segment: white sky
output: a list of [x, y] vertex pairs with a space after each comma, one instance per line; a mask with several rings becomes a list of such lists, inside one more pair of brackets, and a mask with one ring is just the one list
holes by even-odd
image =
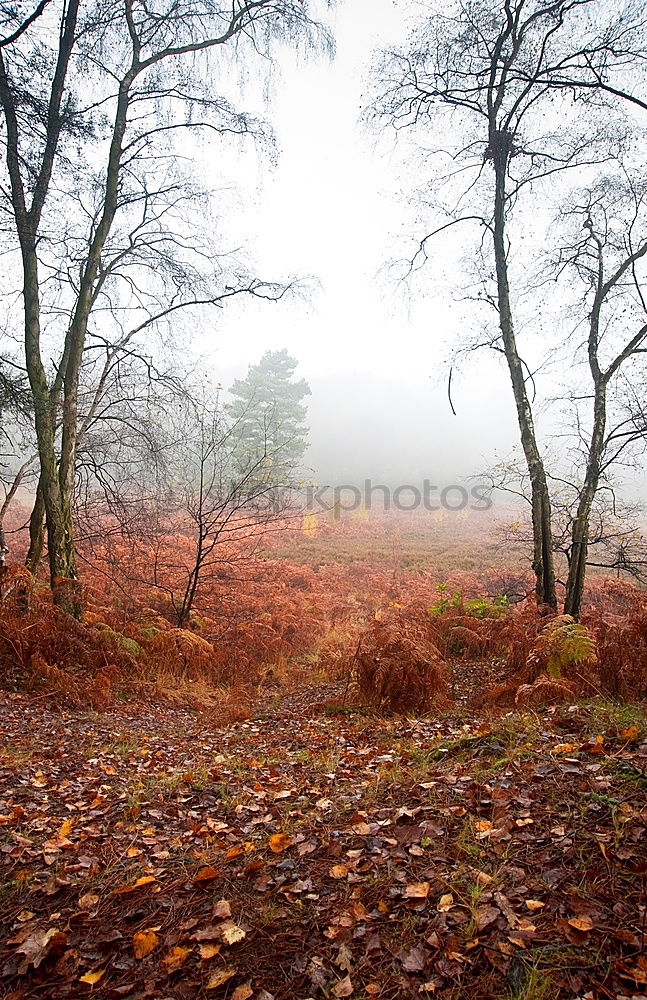
[[[457, 419], [451, 416], [446, 397], [446, 371], [441, 365], [461, 329], [462, 309], [454, 300], [437, 262], [429, 266], [413, 297], [395, 283], [384, 267], [404, 252], [412, 191], [393, 135], [380, 136], [360, 124], [373, 52], [406, 36], [405, 3], [397, 0], [343, 0], [329, 16], [338, 46], [335, 59], [296, 57], [285, 51], [267, 110], [262, 108], [275, 129], [280, 155], [274, 168], [244, 145], [235, 162], [238, 193], [229, 190], [223, 219], [231, 238], [247, 249], [257, 275], [272, 278], [295, 276], [314, 279], [308, 297], [274, 305], [250, 302], [228, 305], [211, 332], [198, 340], [198, 346], [214, 365], [214, 374], [226, 386], [269, 349], [286, 348], [300, 361], [299, 374], [310, 382], [314, 394], [309, 400], [313, 463], [329, 474], [347, 474], [357, 460], [360, 474], [379, 475], [380, 464], [401, 470], [400, 475], [467, 475], [483, 470], [494, 457], [494, 443], [504, 455], [516, 439], [512, 404], [504, 370], [484, 355], [456, 388]], [[222, 150], [204, 151], [207, 163], [222, 156]]]
[[[331, 19], [337, 42], [336, 59], [294, 59], [284, 52], [280, 79], [275, 82], [269, 115], [276, 132], [281, 157], [270, 175], [265, 163], [251, 180], [242, 222], [247, 231], [245, 237], [260, 275], [314, 277], [320, 286], [312, 289], [309, 302], [271, 308], [235, 310], [218, 325], [217, 356], [226, 366], [253, 359], [268, 348], [286, 346], [315, 373], [347, 372], [350, 367], [385, 374], [409, 369], [401, 337], [420, 343], [405, 315], [393, 316], [392, 291], [376, 281], [376, 274], [393, 252], [391, 239], [402, 211], [393, 189], [396, 165], [374, 149], [374, 138], [358, 122], [372, 52], [380, 44], [394, 39], [402, 30], [402, 16], [393, 0], [346, 0], [337, 7]], [[402, 358], [394, 359], [392, 336], [399, 338]], [[228, 336], [233, 325], [239, 336]], [[431, 362], [431, 352], [422, 363]]]
[[[491, 355], [480, 352], [454, 382], [455, 418], [447, 405], [445, 359], [476, 318], [459, 303], [460, 243], [450, 241], [435, 250], [409, 295], [386, 268], [434, 225], [417, 206], [415, 169], [393, 134], [370, 130], [359, 121], [368, 96], [370, 67], [375, 51], [406, 38], [408, 15], [419, 13], [411, 0], [342, 0], [328, 16], [336, 41], [336, 57], [299, 57], [286, 47], [272, 85], [269, 106], [248, 87], [241, 106], [272, 122], [280, 154], [274, 167], [245, 140], [238, 152], [204, 144], [203, 157], [206, 173], [226, 177], [221, 220], [231, 245], [244, 247], [256, 275], [269, 279], [312, 278], [309, 295], [276, 305], [246, 301], [230, 304], [196, 344], [225, 388], [268, 350], [286, 347], [300, 362], [298, 374], [310, 382], [309, 417], [312, 444], [310, 460], [323, 481], [358, 481], [365, 476], [417, 483], [426, 477], [445, 484], [480, 472], [519, 451], [516, 418], [507, 372]], [[535, 412], [544, 442], [551, 437], [551, 416]], [[632, 491], [643, 488], [633, 476]]]

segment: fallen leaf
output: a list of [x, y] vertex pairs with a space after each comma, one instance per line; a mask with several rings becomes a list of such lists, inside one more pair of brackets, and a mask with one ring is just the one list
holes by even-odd
[[[630, 981], [638, 985], [647, 985], [647, 967], [638, 964], [630, 965], [626, 962], [619, 961], [616, 966], [621, 977]], [[638, 963], [641, 963], [641, 957], [638, 957]]]
[[350, 976], [346, 976], [345, 978], [338, 982], [332, 990], [333, 995], [339, 998], [348, 997], [352, 995], [354, 988]]
[[66, 819], [63, 823], [59, 829], [57, 836], [61, 839], [67, 839], [72, 829], [73, 824], [71, 819]]
[[169, 973], [177, 970], [183, 965], [191, 951], [191, 948], [176, 946], [172, 948], [162, 960], [161, 964], [164, 965]]
[[483, 905], [478, 907], [476, 917], [476, 925], [479, 933], [491, 926], [501, 915], [501, 911], [497, 907], [488, 905]]
[[419, 972], [424, 970], [427, 959], [427, 953], [419, 946], [414, 946], [409, 949], [402, 949], [396, 956], [400, 962], [404, 970], [408, 972]]
[[568, 924], [578, 930], [583, 931], [589, 931], [593, 929], [594, 925], [590, 917], [586, 915], [579, 915], [568, 919]]
[[220, 873], [211, 866], [207, 866], [198, 871], [193, 880], [194, 884], [204, 882], [211, 881], [219, 877]]
[[217, 988], [226, 982], [236, 974], [235, 968], [231, 967], [225, 967], [213, 973], [205, 987], [208, 990]]
[[526, 899], [525, 904], [528, 909], [533, 912], [542, 909], [545, 905], [545, 903], [539, 900], [531, 899]]
[[214, 918], [221, 919], [225, 919], [231, 917], [231, 907], [229, 902], [225, 899], [221, 899], [213, 905], [212, 912]]
[[429, 893], [430, 883], [428, 882], [422, 882], [418, 883], [414, 883], [406, 886], [403, 894], [405, 898], [416, 899], [426, 899]]
[[334, 959], [335, 963], [341, 970], [349, 973], [353, 967], [353, 958], [351, 950], [346, 944], [342, 943], [339, 947], [338, 956]]
[[78, 902], [78, 906], [82, 909], [89, 909], [98, 903], [99, 899], [98, 895], [92, 892], [88, 892], [79, 898]]
[[339, 864], [331, 867], [329, 874], [332, 878], [337, 879], [341, 879], [346, 877], [349, 873], [349, 868], [345, 865]]
[[143, 876], [134, 883], [124, 885], [116, 889], [113, 894], [124, 894], [129, 893], [145, 885], [155, 882], [156, 880], [154, 876]]
[[202, 960], [207, 960], [214, 957], [221, 951], [221, 944], [207, 942], [200, 944], [199, 949], [200, 956]]
[[224, 922], [220, 928], [220, 935], [223, 941], [228, 945], [232, 945], [242, 940], [246, 937], [246, 931], [241, 927], [231, 922]]
[[269, 837], [269, 846], [271, 851], [275, 853], [281, 853], [290, 847], [293, 843], [293, 839], [290, 835], [283, 833], [277, 833]]
[[440, 912], [447, 912], [453, 907], [454, 903], [453, 893], [448, 893], [441, 896], [436, 909]]
[[160, 942], [160, 939], [153, 928], [147, 930], [135, 932], [133, 936], [133, 949], [135, 958], [140, 959], [144, 958], [151, 953]]
[[102, 978], [106, 971], [106, 968], [95, 971], [87, 973], [80, 977], [79, 976], [79, 981], [90, 985], [94, 985]]
[[17, 948], [17, 952], [24, 956], [24, 968], [31, 964], [36, 970], [51, 952], [61, 954], [67, 943], [67, 934], [54, 927], [46, 931], [36, 931], [28, 936]]
[[594, 741], [582, 744], [579, 749], [584, 752], [594, 755], [600, 756], [605, 754], [604, 745], [604, 737], [600, 735], [597, 735]]

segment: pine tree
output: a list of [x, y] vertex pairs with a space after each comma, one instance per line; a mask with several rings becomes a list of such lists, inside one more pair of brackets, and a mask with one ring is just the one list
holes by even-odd
[[258, 364], [250, 366], [245, 379], [236, 379], [230, 389], [233, 400], [225, 407], [232, 422], [232, 437], [235, 444], [236, 461], [240, 469], [252, 469], [260, 465], [271, 466], [275, 471], [275, 482], [290, 480], [306, 452], [308, 429], [305, 423], [307, 409], [302, 400], [311, 392], [305, 379], [295, 380], [294, 375], [298, 362], [284, 350], [266, 352]]

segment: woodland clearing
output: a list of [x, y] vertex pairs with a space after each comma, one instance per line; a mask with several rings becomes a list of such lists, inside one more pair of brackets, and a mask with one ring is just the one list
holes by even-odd
[[[105, 582], [105, 563], [94, 563], [85, 622], [74, 623], [35, 589], [26, 610], [11, 605], [27, 598], [17, 585], [5, 598], [2, 623], [3, 672], [0, 814], [3, 914], [2, 995], [13, 1000], [41, 997], [220, 998], [227, 1000], [327, 997], [422, 997], [537, 1000], [642, 996], [647, 986], [647, 721], [639, 682], [645, 675], [645, 596], [628, 582], [593, 577], [582, 626], [540, 617], [530, 601], [511, 603], [496, 595], [524, 584], [523, 564], [502, 565], [479, 575], [460, 567], [460, 548], [433, 534], [435, 575], [424, 569], [421, 530], [358, 520], [324, 526], [324, 540], [283, 530], [253, 558], [210, 578], [188, 629], [174, 628], [164, 596], [133, 590], [120, 602]], [[225, 599], [232, 610], [231, 627], [214, 634]], [[134, 572], [141, 554], [134, 549], [120, 572]]]

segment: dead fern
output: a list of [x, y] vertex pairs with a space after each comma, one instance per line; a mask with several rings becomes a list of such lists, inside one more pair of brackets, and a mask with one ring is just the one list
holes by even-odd
[[19, 614], [27, 613], [30, 609], [34, 583], [34, 579], [27, 567], [20, 564], [13, 564], [0, 566], [0, 604], [5, 612], [12, 611]]
[[208, 675], [214, 682], [217, 678], [218, 670], [213, 645], [205, 639], [193, 632], [178, 628], [172, 628], [165, 631], [156, 633], [146, 648], [147, 657], [154, 672], [158, 670], [171, 673], [181, 680], [202, 678]]
[[536, 707], [547, 704], [557, 704], [573, 700], [577, 693], [576, 685], [563, 679], [545, 676], [541, 676], [532, 684], [524, 684], [519, 686], [516, 692], [514, 703], [515, 707], [520, 708]]
[[354, 655], [354, 678], [360, 694], [366, 704], [381, 711], [406, 713], [411, 712], [426, 713], [448, 701], [448, 687], [445, 664], [437, 648], [417, 633], [410, 634], [397, 619], [393, 621], [374, 620], [367, 628]]

